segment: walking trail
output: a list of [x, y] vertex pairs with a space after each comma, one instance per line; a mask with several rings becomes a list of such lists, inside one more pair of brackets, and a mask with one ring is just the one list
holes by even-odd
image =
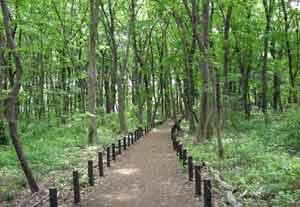
[[159, 127], [154, 129], [134, 145], [130, 146], [129, 150], [122, 152], [122, 156], [117, 157], [117, 161], [112, 163], [111, 169], [105, 169], [105, 178], [100, 178], [98, 185], [85, 202], [84, 206], [93, 207], [181, 207], [198, 207], [200, 202], [195, 198], [192, 183], [187, 182], [187, 173], [183, 173], [179, 165], [174, 150], [173, 152], [170, 136], [171, 122], [167, 122]]

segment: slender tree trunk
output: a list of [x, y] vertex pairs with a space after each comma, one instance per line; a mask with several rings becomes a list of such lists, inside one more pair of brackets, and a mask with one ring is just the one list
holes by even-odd
[[230, 46], [230, 42], [229, 38], [230, 30], [231, 18], [232, 14], [233, 6], [231, 3], [228, 7], [226, 17], [225, 15], [224, 22], [224, 40], [223, 44], [224, 50], [224, 61], [223, 65], [224, 71], [224, 80], [223, 93], [224, 115], [225, 119], [227, 115], [227, 110], [229, 94], [229, 82], [228, 78], [229, 70], [229, 64]]
[[91, 144], [95, 144], [95, 143], [97, 139], [97, 132], [96, 111], [96, 84], [97, 80], [96, 59], [96, 44], [97, 34], [98, 20], [98, 16], [99, 0], [90, 0], [90, 38], [89, 53], [89, 57], [88, 76], [89, 74], [88, 83], [88, 104], [89, 120], [88, 143]]
[[265, 10], [266, 23], [264, 35], [264, 44], [263, 61], [262, 74], [261, 78], [262, 86], [262, 93], [261, 91], [262, 99], [262, 110], [266, 117], [267, 113], [268, 101], [267, 99], [268, 83], [267, 73], [268, 63], [269, 41], [269, 35], [271, 28], [271, 21], [273, 9], [273, 1], [275, 0], [269, 0], [269, 4], [267, 0], [263, 0], [263, 2]]
[[[209, 62], [207, 54], [204, 53], [202, 57], [202, 90], [201, 101], [200, 126], [199, 128], [200, 132], [198, 132], [197, 136], [197, 140], [200, 141], [204, 139], [208, 139], [210, 137], [209, 122], [210, 117], [209, 116], [209, 80], [210, 69]], [[201, 49], [209, 50], [209, 6], [210, 0], [203, 0], [202, 7], [202, 25], [203, 29], [202, 40], [203, 45], [205, 48]], [[199, 39], [198, 42], [200, 41]]]
[[12, 52], [14, 58], [16, 70], [15, 71], [15, 79], [13, 87], [10, 92], [6, 101], [6, 118], [8, 122], [10, 135], [16, 152], [22, 168], [32, 193], [39, 191], [39, 188], [35, 180], [24, 153], [22, 145], [20, 141], [20, 137], [18, 133], [18, 97], [21, 86], [22, 69], [22, 65], [20, 56], [15, 44], [10, 27], [9, 16], [9, 12], [8, 7], [5, 0], [0, 0], [2, 11], [3, 17], [3, 21], [8, 43], [9, 48]]
[[283, 0], [281, 0], [281, 4], [284, 17], [285, 35], [285, 41], [287, 53], [288, 62], [289, 80], [290, 83], [289, 96], [288, 98], [290, 103], [294, 102], [298, 102], [296, 101], [295, 92], [295, 78], [293, 70], [293, 59], [291, 47], [290, 43], [289, 32], [290, 23], [289, 22], [287, 10], [285, 1]]
[[[273, 104], [272, 102], [273, 109], [276, 113], [277, 112], [281, 111], [281, 89], [280, 87], [281, 83], [280, 74], [278, 70], [275, 70], [273, 74]], [[280, 58], [279, 52], [276, 51], [275, 43], [273, 40], [271, 43], [272, 48], [271, 46], [270, 50], [271, 54], [274, 60], [276, 60], [277, 57]]]
[[144, 124], [143, 123], [143, 115], [144, 109], [143, 105], [142, 92], [142, 77], [141, 70], [143, 69], [145, 62], [143, 61], [145, 61], [139, 50], [137, 45], [136, 26], [135, 27], [136, 21], [136, 0], [131, 0], [130, 3], [130, 32], [131, 34], [133, 47], [135, 64], [136, 66], [136, 70], [134, 76], [134, 80], [136, 85], [135, 94], [138, 107], [137, 116], [139, 124], [140, 125]]

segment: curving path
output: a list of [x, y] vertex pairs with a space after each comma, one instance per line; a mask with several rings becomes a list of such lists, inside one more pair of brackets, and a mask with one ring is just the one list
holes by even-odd
[[179, 167], [175, 153], [172, 148], [170, 137], [170, 129], [172, 123], [168, 122], [153, 130], [131, 147], [118, 158], [116, 162], [112, 162], [112, 167], [109, 169], [105, 169], [106, 178], [100, 178], [98, 185], [88, 197], [82, 206], [95, 207], [196, 207], [200, 207], [200, 202], [195, 198], [192, 183], [188, 183], [186, 173], [182, 173], [182, 169]]

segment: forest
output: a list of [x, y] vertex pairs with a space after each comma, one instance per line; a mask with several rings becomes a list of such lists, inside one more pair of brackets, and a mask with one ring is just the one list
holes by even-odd
[[0, 16], [0, 206], [15, 206], [16, 202], [45, 189], [50, 178], [58, 183], [63, 182], [65, 176], [53, 176], [78, 166], [82, 166], [81, 160], [136, 128], [172, 120], [180, 124], [183, 130], [182, 141], [191, 152], [195, 160], [204, 161], [208, 166], [221, 173], [223, 178], [235, 187], [235, 196], [246, 206], [300, 207], [300, 11], [300, 0], [42, 0], [0, 0], [1, 11]]

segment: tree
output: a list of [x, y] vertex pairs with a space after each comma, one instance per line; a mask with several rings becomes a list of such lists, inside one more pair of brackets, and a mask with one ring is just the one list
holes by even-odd
[[9, 126], [9, 130], [12, 141], [13, 144], [22, 168], [32, 193], [39, 191], [39, 188], [35, 180], [24, 153], [22, 145], [20, 141], [20, 137], [18, 133], [18, 97], [20, 90], [21, 86], [22, 70], [22, 65], [20, 56], [13, 38], [11, 29], [10, 24], [10, 17], [9, 10], [7, 4], [5, 0], [0, 0], [1, 8], [2, 8], [3, 20], [7, 41], [9, 48], [10, 49], [14, 59], [16, 68], [15, 73], [15, 77], [13, 86], [9, 94], [7, 99], [5, 101], [6, 106], [6, 110], [5, 115]]
[[99, 0], [90, 0], [90, 35], [89, 56], [89, 61], [88, 72], [89, 76], [88, 83], [88, 110], [89, 114], [88, 115], [90, 119], [89, 129], [88, 136], [89, 144], [93, 144], [96, 142], [97, 138], [97, 130], [96, 109], [96, 82], [97, 78], [96, 65], [96, 42], [97, 36], [98, 18]]

